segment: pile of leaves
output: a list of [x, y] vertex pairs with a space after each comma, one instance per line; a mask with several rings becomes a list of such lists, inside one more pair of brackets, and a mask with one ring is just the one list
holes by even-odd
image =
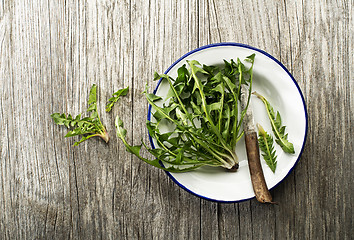
[[[188, 68], [184, 65], [178, 69], [178, 75], [176, 79], [164, 74], [155, 74], [155, 80], [165, 81], [169, 86], [169, 91], [164, 98], [145, 91], [144, 93], [148, 102], [152, 108], [153, 119], [146, 123], [149, 133], [158, 147], [152, 149], [143, 142], [143, 146], [156, 158], [152, 160], [144, 158], [140, 154], [141, 145], [135, 146], [130, 146], [125, 139], [126, 131], [121, 120], [117, 117], [116, 122], [117, 134], [122, 140], [128, 150], [142, 160], [156, 167], [172, 172], [183, 172], [192, 170], [205, 165], [224, 168], [235, 171], [238, 167], [238, 159], [235, 148], [243, 133], [241, 124], [245, 111], [239, 112], [239, 101], [241, 84], [248, 84], [251, 92], [253, 73], [254, 54], [245, 59], [251, 66], [247, 68], [239, 59], [224, 62], [222, 67], [202, 65], [196, 61], [187, 61]], [[171, 131], [164, 132], [160, 131], [160, 125], [168, 125]]]

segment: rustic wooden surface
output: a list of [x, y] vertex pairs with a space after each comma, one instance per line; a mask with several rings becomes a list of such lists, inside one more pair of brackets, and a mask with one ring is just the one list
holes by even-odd
[[[0, 239], [214, 239], [352, 239], [354, 214], [353, 209], [354, 178], [353, 117], [354, 109], [353, 56], [354, 42], [353, 1], [291, 1], [171, 0], [101, 0], [97, 1], [1, 0], [0, 6]], [[181, 189], [169, 179], [165, 173], [151, 167], [125, 152], [121, 142], [116, 139], [113, 124], [116, 113], [125, 120], [129, 142], [136, 143], [145, 135], [146, 103], [141, 94], [147, 81], [152, 86], [153, 71], [162, 72], [181, 55], [197, 47], [211, 43], [228, 41], [245, 43], [264, 50], [278, 59], [291, 71], [302, 90], [308, 107], [309, 127], [307, 142], [301, 160], [288, 178], [272, 191], [277, 206], [262, 205], [254, 200], [233, 204], [220, 204], [198, 198]], [[109, 145], [98, 139], [93, 139], [73, 148], [74, 139], [63, 139], [67, 129], [55, 125], [49, 115], [54, 112], [80, 113], [85, 109], [89, 87], [94, 83], [98, 85], [99, 111], [111, 137]], [[112, 92], [128, 85], [131, 92], [110, 115], [103, 112], [105, 103]]]

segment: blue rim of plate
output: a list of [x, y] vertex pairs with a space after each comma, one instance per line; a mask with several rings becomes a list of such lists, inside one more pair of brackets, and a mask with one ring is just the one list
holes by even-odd
[[[271, 188], [269, 190], [273, 189], [277, 186], [288, 177], [288, 176], [293, 170], [297, 164], [303, 152], [306, 141], [308, 129], [308, 118], [307, 109], [303, 95], [301, 89], [292, 75], [284, 65], [274, 57], [264, 51], [254, 47], [244, 44], [240, 43], [228, 42], [224, 42], [220, 43], [216, 43], [203, 46], [195, 49], [185, 54], [172, 64], [163, 74], [168, 74], [171, 69], [177, 64], [184, 59], [190, 55], [196, 52], [210, 48], [224, 46], [235, 46], [250, 49], [258, 52], [266, 56], [278, 64], [290, 77], [297, 88], [302, 100], [305, 116], [306, 125], [305, 126], [305, 134], [302, 145], [300, 153], [296, 161], [292, 167], [282, 180], [281, 180], [275, 185]], [[228, 201], [213, 199], [196, 193], [192, 191], [179, 182], [175, 179], [169, 171], [165, 171], [168, 176], [180, 187], [190, 193], [194, 195], [203, 199], [215, 202], [224, 203], [237, 203], [249, 200], [255, 198], [255, 196], [249, 198], [238, 200], [232, 201]], [[147, 120], [150, 121], [151, 119], [151, 111], [152, 107], [149, 103], [148, 110]], [[156, 87], [153, 92], [155, 95], [160, 85], [162, 80], [160, 79]], [[152, 148], [155, 148], [152, 138], [149, 133], [149, 138]], [[161, 162], [159, 163], [163, 166]]]

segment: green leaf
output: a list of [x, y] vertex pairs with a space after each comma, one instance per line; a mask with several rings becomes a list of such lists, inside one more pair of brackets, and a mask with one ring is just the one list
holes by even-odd
[[199, 116], [203, 114], [202, 113], [200, 106], [197, 105], [193, 102], [191, 102], [192, 110], [193, 108], [194, 114], [195, 116]]
[[182, 112], [179, 108], [176, 108], [176, 114], [177, 118], [181, 120], [184, 125], [188, 125], [188, 122], [187, 115]]
[[97, 86], [94, 84], [93, 84], [90, 91], [88, 103], [88, 107], [87, 111], [89, 112], [93, 111], [97, 111]]
[[222, 102], [215, 102], [206, 106], [207, 107], [207, 111], [210, 113], [212, 111], [217, 110], [221, 110], [222, 104]]
[[249, 56], [245, 58], [247, 59], [244, 59], [249, 62], [254, 63], [254, 60], [256, 55], [254, 53]]
[[225, 90], [224, 85], [225, 84], [221, 83], [219, 84], [212, 89], [211, 88], [211, 92], [218, 92], [222, 94], [224, 94]]
[[183, 90], [185, 86], [185, 84], [183, 83], [179, 83], [179, 84], [171, 86], [166, 96], [166, 99], [168, 99], [172, 97], [179, 97]]
[[155, 81], [160, 79], [162, 77], [156, 72], [155, 71], [153, 80]]
[[129, 85], [128, 87], [121, 89], [120, 88], [117, 92], [113, 93], [112, 97], [109, 100], [109, 102], [106, 107], [106, 112], [110, 112], [114, 104], [119, 100], [121, 96], [123, 96], [127, 95], [127, 94], [129, 90]]
[[259, 136], [258, 140], [259, 142], [259, 146], [263, 153], [262, 154], [263, 157], [265, 161], [269, 167], [273, 172], [274, 173], [276, 169], [277, 163], [276, 158], [277, 158], [273, 143], [274, 143], [273, 139], [263, 128], [260, 124], [257, 124], [257, 125], [259, 132]]
[[226, 75], [230, 75], [229, 76], [234, 74], [234, 69], [231, 63], [225, 60], [224, 61], [224, 73], [225, 71]]
[[263, 96], [256, 92], [253, 92], [254, 96], [255, 95], [260, 99], [261, 99], [264, 104], [266, 108], [267, 113], [270, 120], [273, 132], [276, 138], [275, 140], [278, 145], [287, 153], [291, 153], [291, 154], [295, 153], [294, 148], [292, 143], [288, 141], [288, 134], [285, 134], [285, 126], [282, 126], [281, 117], [279, 112], [278, 111], [275, 115], [275, 112], [273, 108], [267, 100]]
[[146, 97], [149, 98], [150, 101], [155, 102], [162, 99], [163, 98], [154, 94], [148, 93], [146, 93]]
[[227, 76], [223, 76], [223, 80], [225, 83], [227, 87], [228, 91], [229, 91], [233, 94], [230, 96], [233, 96], [235, 102], [236, 101], [237, 101], [236, 89], [237, 89], [235, 84], [233, 83], [232, 82]]
[[215, 75], [214, 73], [219, 71], [219, 68], [215, 66], [213, 66], [203, 65], [203, 70], [204, 70], [212, 76]]
[[87, 140], [92, 137], [99, 136], [97, 134], [93, 134], [91, 135], [87, 135], [82, 137], [80, 141], [74, 143], [74, 146], [77, 146], [81, 143]]
[[168, 119], [175, 123], [176, 123], [176, 121], [170, 117], [170, 112], [176, 108], [178, 106], [170, 107], [159, 107], [153, 102], [157, 99], [155, 97], [156, 95], [145, 93], [146, 98], [148, 102], [153, 108], [153, 109], [157, 111], [154, 113], [154, 117], [155, 117], [157, 121], [159, 121], [164, 118]]
[[189, 73], [187, 69], [185, 64], [177, 70], [178, 76], [175, 82], [175, 84], [177, 84], [181, 82], [186, 83], [189, 77]]
[[59, 125], [64, 125], [68, 127], [71, 122], [71, 120], [67, 119], [67, 118], [64, 113], [62, 114], [58, 113], [55, 113], [51, 114], [51, 116], [55, 123]]

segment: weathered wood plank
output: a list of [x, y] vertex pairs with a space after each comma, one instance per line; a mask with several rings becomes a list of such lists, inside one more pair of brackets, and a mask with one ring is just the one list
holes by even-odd
[[[0, 239], [70, 238], [140, 239], [351, 239], [353, 211], [353, 119], [354, 115], [353, 80], [353, 1], [236, 1], [224, 0], [140, 1], [136, 0], [112, 1], [64, 1], [44, 0], [7, 1], [0, 1]], [[148, 141], [145, 125], [147, 106], [142, 93], [147, 82], [152, 90], [156, 83], [151, 80], [154, 71], [162, 72], [184, 53], [206, 44], [226, 41], [241, 42], [263, 49], [281, 61], [293, 74], [304, 94], [309, 114], [309, 134], [302, 157], [295, 169], [281, 184], [271, 191], [279, 206], [262, 206], [254, 200], [233, 204], [221, 204], [200, 199], [181, 189], [161, 171], [154, 169], [126, 152], [120, 141], [115, 137], [114, 120], [117, 114], [122, 118], [128, 131], [127, 140], [137, 145], [141, 138]], [[98, 85], [98, 108], [111, 138], [108, 146], [101, 139], [92, 139], [76, 147], [72, 146], [76, 139], [64, 139], [66, 129], [54, 125], [50, 117], [53, 112], [81, 113], [85, 111], [89, 89], [94, 82]], [[109, 114], [104, 112], [106, 101], [113, 92], [128, 85], [131, 90]]]

